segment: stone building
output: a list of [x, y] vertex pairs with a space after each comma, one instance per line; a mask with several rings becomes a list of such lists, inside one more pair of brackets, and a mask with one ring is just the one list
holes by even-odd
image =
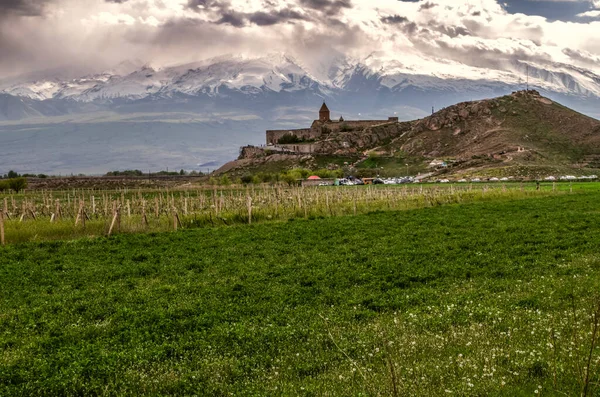
[[285, 140], [290, 144], [309, 143], [316, 140], [322, 139], [332, 133], [360, 130], [379, 124], [398, 122], [398, 117], [390, 117], [386, 120], [346, 120], [342, 117], [334, 121], [331, 120], [331, 113], [325, 102], [324, 102], [319, 111], [319, 116], [317, 120], [314, 120], [310, 128], [282, 130], [266, 130], [266, 141], [267, 145], [286, 144], [279, 141], [286, 136], [298, 138], [293, 142], [289, 139]]

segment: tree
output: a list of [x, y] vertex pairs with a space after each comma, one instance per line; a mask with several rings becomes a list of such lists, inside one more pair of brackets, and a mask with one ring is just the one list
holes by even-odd
[[7, 177], [10, 179], [17, 178], [20, 176], [18, 173], [12, 170], [11, 169], [8, 173]]
[[224, 175], [220, 178], [219, 183], [221, 185], [228, 186], [232, 183], [230, 178], [226, 175]]
[[0, 181], [0, 192], [4, 192], [4, 191], [9, 189], [9, 186], [7, 181]]
[[279, 144], [291, 144], [298, 143], [302, 142], [302, 139], [301, 139], [295, 135], [291, 134], [288, 133], [281, 137], [278, 141]]
[[18, 193], [27, 187], [27, 181], [26, 179], [21, 177], [22, 178], [16, 178], [10, 179], [8, 180], [8, 184], [9, 188]]

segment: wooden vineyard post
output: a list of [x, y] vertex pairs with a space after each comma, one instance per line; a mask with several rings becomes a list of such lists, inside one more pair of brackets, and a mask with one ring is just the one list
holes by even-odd
[[82, 204], [80, 201], [80, 206], [78, 211], [77, 214], [75, 222], [75, 226], [77, 226], [80, 220], [81, 214], [81, 210]]
[[5, 244], [5, 240], [4, 221], [4, 212], [2, 211], [0, 211], [0, 243], [3, 247]]
[[147, 219], [145, 206], [146, 202], [144, 201], [142, 201], [142, 221], [143, 225], [148, 226], [148, 221]]
[[56, 199], [56, 204], [55, 215], [57, 219], [61, 218], [61, 214], [60, 201], [59, 199]]
[[174, 209], [174, 216], [173, 220], [174, 224], [174, 230], [176, 231], [178, 230], [178, 226], [181, 227], [181, 222], [177, 212], [175, 208]]
[[251, 224], [252, 218], [252, 199], [249, 195], [247, 198], [248, 222], [248, 224]]
[[84, 209], [84, 202], [80, 200], [80, 204], [75, 223], [75, 227], [76, 226], [79, 224], [80, 220], [84, 229], [85, 229], [86, 215]]
[[[110, 236], [111, 235], [116, 222], [117, 222], [118, 219], [120, 214], [120, 206], [113, 211], [113, 218], [109, 229], [108, 236]], [[119, 229], [120, 231], [120, 227], [119, 225]]]
[[131, 210], [130, 201], [131, 200], [127, 199], [127, 206], [128, 218], [131, 218]]
[[6, 215], [9, 220], [10, 218], [8, 214], [8, 207], [7, 198], [4, 198], [4, 207], [3, 211], [5, 215]]
[[155, 196], [155, 215], [157, 219], [159, 216], [159, 200], [157, 196]]
[[80, 207], [80, 217], [82, 224], [84, 230], [86, 226], [86, 219], [87, 215], [85, 211], [85, 203], [83, 202], [81, 202]]

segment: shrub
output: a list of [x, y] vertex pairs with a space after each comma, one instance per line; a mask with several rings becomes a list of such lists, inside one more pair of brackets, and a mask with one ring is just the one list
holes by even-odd
[[349, 132], [353, 131], [353, 128], [344, 123], [345, 124], [342, 124], [339, 130], [341, 131], [339, 132]]
[[9, 189], [8, 181], [0, 181], [0, 192], [3, 192]]
[[302, 142], [302, 139], [292, 134], [286, 134], [278, 140], [278, 143], [281, 144], [291, 144], [298, 143]]
[[27, 187], [27, 179], [21, 177], [19, 178], [8, 179], [8, 184], [9, 188], [18, 193]]
[[143, 176], [143, 174], [141, 170], [125, 170], [123, 171], [116, 171], [109, 172], [105, 175], [107, 176]]
[[221, 185], [228, 186], [232, 184], [232, 182], [230, 178], [226, 175], [225, 175], [220, 178], [219, 183]]

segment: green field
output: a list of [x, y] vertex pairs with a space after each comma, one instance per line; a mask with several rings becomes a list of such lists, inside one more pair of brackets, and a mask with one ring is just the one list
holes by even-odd
[[584, 189], [547, 196], [515, 198], [455, 204], [400, 211], [377, 211], [360, 215], [205, 228], [166, 233], [131, 234], [63, 242], [28, 243], [0, 247], [0, 396], [163, 395], [251, 396], [326, 395], [462, 395], [600, 395], [600, 350], [593, 320], [599, 313], [600, 269], [600, 192], [590, 184]]

